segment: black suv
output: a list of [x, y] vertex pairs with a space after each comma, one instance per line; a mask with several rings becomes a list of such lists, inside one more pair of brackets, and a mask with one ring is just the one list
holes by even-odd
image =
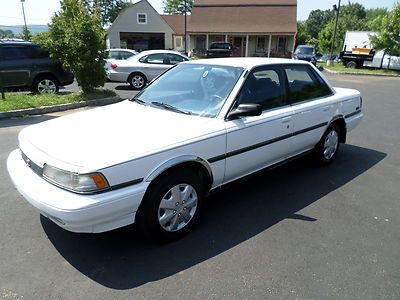
[[215, 43], [211, 43], [210, 47], [207, 49], [206, 53], [206, 57], [209, 58], [217, 58], [228, 57], [232, 56], [233, 48], [234, 48], [232, 44], [227, 42], [213, 42]]
[[48, 54], [37, 45], [31, 42], [15, 40], [0, 40], [0, 87], [7, 89], [30, 89], [36, 93], [56, 93], [60, 86], [72, 84], [74, 77], [72, 73], [63, 69], [61, 62], [57, 59], [49, 58]]

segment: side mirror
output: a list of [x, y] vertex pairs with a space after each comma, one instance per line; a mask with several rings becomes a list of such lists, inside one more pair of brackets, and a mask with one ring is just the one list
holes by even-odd
[[230, 112], [228, 116], [228, 120], [232, 120], [236, 119], [240, 117], [251, 116], [260, 116], [262, 113], [262, 109], [261, 105], [257, 104], [240, 104], [237, 108]]

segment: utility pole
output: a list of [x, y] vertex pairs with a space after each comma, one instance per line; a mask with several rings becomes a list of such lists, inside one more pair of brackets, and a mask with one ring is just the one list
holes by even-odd
[[333, 36], [331, 44], [331, 47], [329, 59], [327, 63], [328, 66], [332, 65], [333, 63], [332, 59], [333, 55], [333, 50], [335, 42], [337, 29], [339, 16], [341, 4], [341, 0], [339, 0], [338, 5], [337, 7], [336, 4], [333, 7], [334, 11], [336, 11], [336, 17], [334, 29]]
[[184, 0], [184, 4], [185, 8], [184, 13], [185, 11], [185, 24], [184, 28], [185, 34], [185, 42], [184, 40], [185, 46], [185, 55], [189, 54], [188, 53], [187, 48], [187, 0]]
[[28, 32], [28, 28], [27, 27], [25, 13], [24, 8], [24, 4], [25, 0], [21, 0], [22, 9], [24, 21], [25, 31], [26, 34]]

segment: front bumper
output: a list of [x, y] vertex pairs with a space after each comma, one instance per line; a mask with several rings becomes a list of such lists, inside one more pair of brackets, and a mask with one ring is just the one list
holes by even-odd
[[7, 168], [10, 176], [14, 184], [17, 189], [27, 201], [39, 210], [41, 214], [50, 219], [62, 228], [74, 232], [98, 233], [107, 231], [134, 223], [136, 212], [142, 200], [149, 183], [145, 182], [117, 190], [91, 195], [82, 195], [70, 192], [57, 187], [49, 183], [35, 173], [26, 164], [21, 155], [20, 150], [16, 149], [10, 154], [7, 161]]

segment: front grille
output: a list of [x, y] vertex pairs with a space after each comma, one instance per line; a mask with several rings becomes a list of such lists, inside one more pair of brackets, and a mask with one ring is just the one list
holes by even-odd
[[43, 171], [43, 170], [40, 166], [36, 164], [32, 161], [21, 151], [21, 155], [27, 166], [32, 169], [32, 171], [36, 173], [38, 175], [42, 177]]

